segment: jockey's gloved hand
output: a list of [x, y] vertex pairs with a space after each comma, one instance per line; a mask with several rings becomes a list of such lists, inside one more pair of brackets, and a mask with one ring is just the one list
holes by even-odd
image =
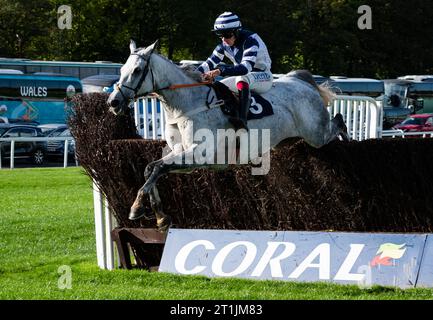
[[222, 73], [221, 72], [219, 69], [216, 69], [209, 71], [203, 74], [203, 79], [206, 81], [212, 81], [218, 76]]

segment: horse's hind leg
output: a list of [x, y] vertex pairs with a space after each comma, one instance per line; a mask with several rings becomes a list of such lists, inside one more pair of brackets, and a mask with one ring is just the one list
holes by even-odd
[[324, 130], [324, 134], [323, 136], [324, 138], [323, 145], [325, 145], [337, 139], [342, 138], [340, 139], [347, 142], [351, 140], [350, 139], [349, 136], [347, 132], [347, 128], [343, 120], [342, 115], [338, 113], [328, 124], [327, 129]]
[[341, 137], [342, 140], [346, 142], [348, 142], [350, 141], [350, 137], [348, 133], [346, 124], [344, 123], [343, 116], [339, 113], [337, 113], [333, 119], [332, 118], [331, 122], [334, 123], [338, 130], [337, 136]]
[[318, 122], [318, 125], [313, 127], [307, 127], [308, 129], [303, 132], [302, 136], [307, 143], [315, 148], [319, 148], [327, 144], [341, 136], [344, 141], [349, 141], [350, 139], [347, 133], [347, 129], [342, 118], [341, 114], [337, 114], [330, 122], [329, 119], [329, 114], [326, 114], [327, 119], [323, 118], [321, 122]]

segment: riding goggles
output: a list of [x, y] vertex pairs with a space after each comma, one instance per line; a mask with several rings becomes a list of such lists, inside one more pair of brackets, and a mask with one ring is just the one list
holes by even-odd
[[234, 32], [232, 31], [216, 31], [215, 34], [220, 38], [224, 38], [228, 39], [233, 37], [234, 36]]

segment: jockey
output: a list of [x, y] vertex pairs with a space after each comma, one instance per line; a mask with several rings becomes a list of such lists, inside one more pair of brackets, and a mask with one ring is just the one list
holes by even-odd
[[[237, 115], [239, 117], [232, 119], [234, 123], [239, 123], [239, 126], [248, 130], [247, 123], [247, 117], [250, 105], [250, 90], [260, 94], [264, 93], [270, 89], [272, 85], [273, 77], [271, 71], [271, 59], [265, 44], [258, 34], [247, 30], [243, 29], [239, 17], [231, 12], [223, 12], [215, 21], [213, 31], [222, 41], [214, 50], [211, 56], [203, 63], [199, 66], [197, 70], [203, 73], [203, 80], [211, 80], [218, 76], [228, 77], [220, 81], [224, 84], [233, 92], [239, 92], [240, 104], [240, 108]], [[220, 65], [225, 56], [232, 61], [233, 65]]]

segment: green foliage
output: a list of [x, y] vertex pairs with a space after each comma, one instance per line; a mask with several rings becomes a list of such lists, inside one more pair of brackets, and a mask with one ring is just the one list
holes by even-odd
[[99, 60], [126, 61], [129, 39], [133, 38], [141, 46], [148, 45], [157, 39], [161, 40], [162, 52], [171, 59], [177, 60], [186, 59], [203, 60], [208, 57], [219, 40], [209, 32], [216, 17], [224, 11], [234, 11], [239, 15], [246, 28], [256, 32], [265, 40], [273, 61], [273, 73], [285, 73], [295, 68], [304, 68], [321, 75], [343, 74], [349, 76], [392, 77], [405, 74], [424, 74], [433, 73], [433, 49], [431, 33], [433, 29], [433, 6], [426, 0], [372, 0], [367, 3], [372, 8], [373, 30], [359, 30], [357, 24], [360, 15], [356, 10], [366, 2], [359, 0], [270, 0], [266, 1], [252, 0], [248, 1], [230, 0], [211, 1], [191, 0], [134, 0], [119, 2], [104, 0], [75, 0], [70, 2], [73, 16], [72, 30], [58, 30], [57, 25], [57, 8], [64, 2], [59, 0], [14, 1], [0, 0], [0, 56], [21, 57], [33, 59], [91, 61]]

